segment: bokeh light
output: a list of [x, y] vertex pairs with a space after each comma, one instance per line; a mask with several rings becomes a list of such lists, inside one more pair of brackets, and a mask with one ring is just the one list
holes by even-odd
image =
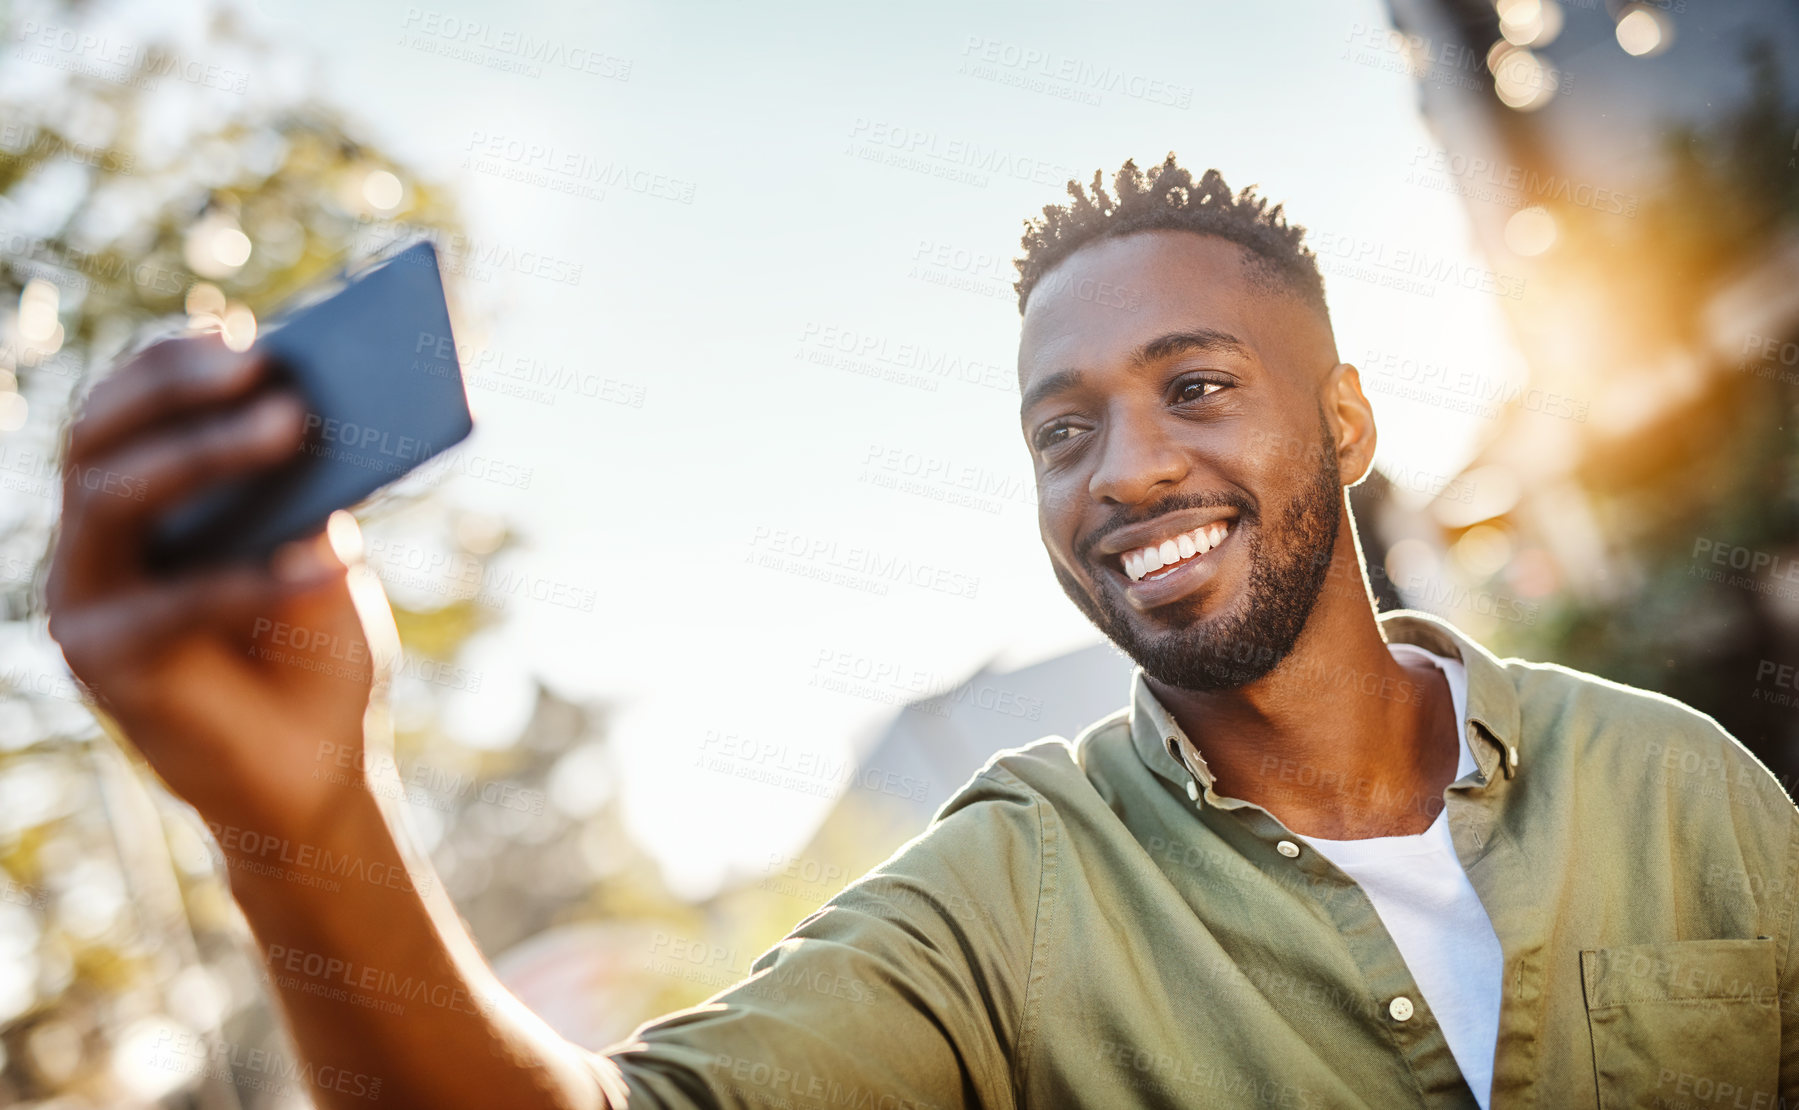
[[1426, 541], [1416, 538], [1404, 538], [1393, 544], [1389, 550], [1383, 566], [1388, 578], [1402, 591], [1416, 589], [1419, 583], [1437, 580], [1441, 573], [1441, 558], [1438, 550]]
[[1496, 7], [1499, 16], [1501, 33], [1506, 41], [1516, 46], [1546, 47], [1559, 36], [1564, 23], [1564, 14], [1559, 4], [1552, 0], [1500, 0]]
[[39, 927], [33, 914], [25, 907], [0, 901], [0, 1022], [9, 1021], [29, 1009], [36, 1000], [33, 954], [39, 942]]
[[254, 313], [248, 306], [240, 302], [231, 302], [221, 317], [223, 340], [229, 349], [240, 352], [248, 350], [254, 343], [257, 333], [257, 321]]
[[197, 275], [215, 280], [232, 276], [248, 262], [253, 250], [252, 242], [233, 218], [223, 213], [214, 213], [196, 222], [188, 231], [183, 248], [183, 259]]
[[382, 212], [392, 212], [400, 206], [404, 196], [404, 185], [396, 175], [384, 169], [377, 169], [369, 173], [364, 180], [362, 190], [364, 199], [373, 207]]
[[1542, 206], [1531, 206], [1519, 210], [1507, 219], [1504, 230], [1504, 237], [1508, 249], [1522, 257], [1531, 257], [1542, 254], [1554, 245], [1558, 234], [1555, 218]]
[[1451, 548], [1451, 554], [1464, 572], [1477, 581], [1491, 577], [1507, 565], [1512, 556], [1513, 542], [1506, 531], [1492, 524], [1480, 524], [1469, 529], [1458, 538]]
[[1502, 39], [1494, 44], [1487, 57], [1487, 65], [1494, 78], [1495, 94], [1505, 106], [1520, 111], [1534, 111], [1546, 105], [1554, 96], [1559, 86], [1559, 78], [1555, 70], [1532, 51]]
[[1673, 24], [1667, 15], [1648, 7], [1637, 5], [1626, 11], [1616, 25], [1615, 34], [1620, 47], [1633, 57], [1648, 57], [1664, 52], [1672, 43]]
[[32, 278], [25, 286], [20, 296], [18, 323], [21, 338], [27, 343], [36, 346], [44, 346], [52, 341], [60, 328], [59, 313], [60, 295], [55, 285], [42, 278]]
[[217, 230], [210, 240], [210, 247], [213, 257], [222, 265], [233, 269], [241, 267], [248, 259], [251, 253], [252, 245], [248, 237], [241, 229], [234, 227], [225, 227]]
[[200, 281], [191, 286], [184, 301], [184, 307], [190, 318], [212, 317], [222, 319], [227, 306], [227, 298], [218, 286], [210, 282]]

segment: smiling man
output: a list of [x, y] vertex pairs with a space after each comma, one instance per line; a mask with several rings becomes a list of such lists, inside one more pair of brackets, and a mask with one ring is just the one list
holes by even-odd
[[[299, 441], [298, 406], [255, 394], [262, 368], [206, 339], [159, 345], [97, 389], [70, 440], [70, 466], [104, 466], [144, 482], [144, 500], [104, 499], [70, 485], [49, 591], [53, 629], [74, 669], [158, 771], [212, 823], [322, 1104], [359, 1107], [364, 1097], [320, 1076], [378, 1076], [400, 1104], [439, 1107], [757, 1106], [814, 1107], [1768, 1107], [1799, 1104], [1799, 979], [1791, 955], [1799, 893], [1799, 813], [1767, 770], [1709, 718], [1667, 698], [1550, 665], [1498, 659], [1441, 620], [1416, 613], [1375, 614], [1345, 493], [1370, 471], [1377, 428], [1355, 368], [1339, 361], [1315, 261], [1278, 209], [1170, 159], [1145, 177], [1132, 164], [1028, 226], [1020, 268], [1022, 433], [1035, 465], [1045, 550], [1067, 596], [1137, 664], [1124, 707], [1080, 732], [997, 754], [910, 843], [763, 954], [744, 981], [595, 1055], [563, 1042], [503, 993], [423, 861], [407, 858], [380, 802], [379, 770], [348, 784], [308, 775], [321, 749], [362, 751], [379, 676], [272, 663], [241, 651], [254, 620], [285, 619], [336, 650], [387, 622], [377, 583], [318, 539], [262, 567], [154, 583], [138, 570], [147, 516], [213, 477], [276, 462]], [[314, 961], [460, 1003], [370, 1008], [293, 971]], [[410, 880], [323, 888], [263, 859], [271, 843]]]

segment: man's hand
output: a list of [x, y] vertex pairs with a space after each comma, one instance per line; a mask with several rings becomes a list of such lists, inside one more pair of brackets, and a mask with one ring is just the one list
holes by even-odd
[[[241, 564], [158, 578], [145, 571], [144, 556], [150, 526], [160, 514], [205, 486], [289, 460], [302, 441], [303, 406], [295, 393], [262, 389], [268, 367], [253, 355], [230, 352], [216, 335], [168, 340], [148, 348], [95, 387], [72, 429], [64, 463], [62, 518], [47, 587], [51, 634], [61, 645], [68, 664], [168, 784], [213, 822], [296, 831], [311, 828], [340, 788], [318, 773], [321, 744], [359, 752], [373, 674], [368, 646], [345, 566], [323, 532], [284, 548], [269, 565]], [[366, 609], [375, 579], [357, 585]]]
[[[63, 515], [48, 586], [50, 628], [72, 669], [170, 787], [196, 807], [221, 837], [234, 893], [250, 924], [302, 1056], [314, 1066], [313, 1096], [322, 1105], [366, 1105], [366, 1097], [319, 1078], [352, 1076], [398, 1106], [600, 1109], [610, 1074], [509, 997], [469, 938], [426, 861], [406, 859], [362, 764], [364, 729], [378, 668], [398, 651], [391, 613], [369, 568], [345, 565], [324, 531], [279, 551], [268, 566], [238, 565], [158, 577], [144, 569], [146, 538], [157, 515], [208, 484], [287, 461], [302, 442], [303, 406], [295, 395], [264, 390], [266, 366], [209, 336], [162, 342], [133, 359], [94, 389], [72, 431], [65, 462]], [[337, 960], [387, 981], [422, 985], [425, 1000], [368, 1007], [292, 968], [294, 952]], [[254, 847], [273, 843], [281, 866], [267, 866]]]

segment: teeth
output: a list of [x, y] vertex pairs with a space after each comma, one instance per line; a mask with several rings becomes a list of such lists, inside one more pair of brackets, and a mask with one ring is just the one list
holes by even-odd
[[1181, 560], [1204, 554], [1217, 546], [1228, 535], [1229, 524], [1219, 521], [1154, 545], [1144, 547], [1122, 555], [1122, 565], [1127, 575], [1133, 582]]

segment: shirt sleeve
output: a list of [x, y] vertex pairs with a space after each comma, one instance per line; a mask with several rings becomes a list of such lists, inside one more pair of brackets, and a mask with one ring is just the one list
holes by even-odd
[[852, 1107], [886, 1110], [1012, 1107], [1014, 1072], [1044, 886], [1043, 813], [1044, 801], [997, 763], [980, 774], [943, 808], [926, 831], [804, 921], [752, 964], [748, 977], [703, 1003], [647, 1023], [597, 1061], [616, 1072], [608, 1088], [628, 1091], [628, 1107], [782, 1107], [798, 1110]]
[[1778, 995], [1780, 1025], [1779, 1094], [1778, 1106], [1799, 1107], [1799, 969], [1792, 960], [1795, 931], [1799, 931], [1799, 837], [1799, 814], [1788, 821], [1792, 830], [1789, 839], [1783, 885], [1788, 901], [1784, 922], [1785, 932]]

